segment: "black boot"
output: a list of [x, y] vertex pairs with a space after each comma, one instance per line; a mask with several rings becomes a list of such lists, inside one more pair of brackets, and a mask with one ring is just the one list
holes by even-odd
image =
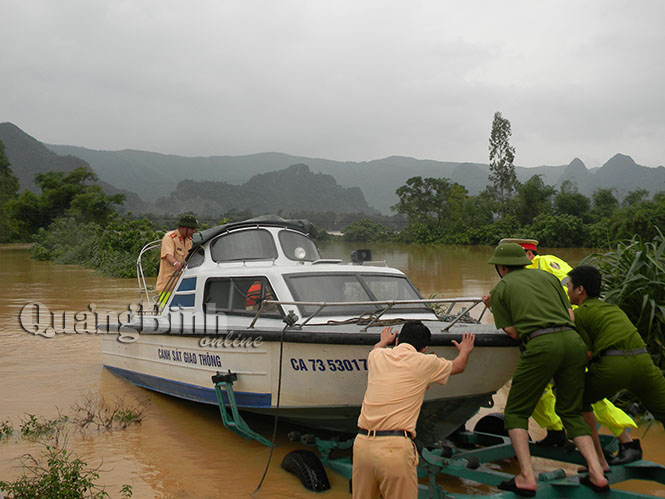
[[547, 430], [547, 436], [543, 439], [536, 442], [536, 445], [542, 447], [564, 447], [567, 445], [568, 441], [565, 430]]
[[607, 460], [609, 465], [620, 465], [625, 464], [642, 459], [642, 451], [639, 439], [636, 439], [631, 442], [625, 444], [621, 443], [619, 445], [619, 453]]

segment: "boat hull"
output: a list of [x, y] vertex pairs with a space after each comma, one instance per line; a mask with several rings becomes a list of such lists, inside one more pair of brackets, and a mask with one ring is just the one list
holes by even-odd
[[[104, 365], [112, 372], [141, 387], [196, 402], [217, 405], [212, 377], [217, 371], [237, 373], [238, 378], [233, 387], [239, 409], [261, 414], [279, 413], [280, 417], [310, 428], [354, 433], [367, 382], [366, 358], [377, 338], [377, 333], [337, 335], [334, 340], [327, 334], [291, 334], [280, 341], [281, 336], [270, 330], [250, 332], [252, 341], [233, 346], [232, 337], [160, 334], [141, 335], [134, 343], [121, 343], [112, 335], [102, 335], [102, 352]], [[417, 431], [430, 440], [444, 438], [471, 417], [481, 407], [491, 404], [491, 395], [510, 379], [519, 358], [518, 349], [497, 334], [477, 332], [478, 346], [471, 355], [465, 372], [450, 379], [447, 385], [432, 384], [426, 394]], [[458, 352], [450, 340], [460, 336], [449, 333], [445, 335], [433, 335], [435, 345], [427, 351], [451, 360]]]

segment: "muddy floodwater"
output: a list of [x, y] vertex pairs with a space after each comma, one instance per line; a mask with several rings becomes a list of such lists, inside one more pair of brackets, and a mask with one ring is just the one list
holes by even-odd
[[[0, 480], [13, 480], [20, 474], [19, 457], [28, 453], [39, 456], [44, 444], [19, 438], [19, 427], [31, 414], [49, 419], [72, 413], [72, 407], [92, 397], [102, 397], [111, 403], [121, 398], [127, 401], [139, 401], [146, 406], [143, 423], [125, 429], [80, 431], [68, 424], [63, 435], [68, 447], [92, 467], [100, 466], [100, 482], [112, 497], [119, 497], [123, 484], [131, 485], [135, 498], [164, 497], [192, 498], [221, 497], [249, 497], [261, 479], [269, 451], [257, 442], [244, 440], [224, 428], [217, 408], [191, 403], [138, 388], [103, 369], [98, 338], [90, 334], [62, 334], [52, 338], [31, 335], [21, 329], [18, 319], [22, 307], [31, 301], [43, 303], [52, 311], [84, 311], [93, 303], [98, 311], [122, 311], [139, 298], [135, 280], [105, 278], [83, 268], [34, 261], [25, 247], [0, 245], [0, 422], [10, 420], [15, 430], [14, 435], [0, 441]], [[382, 260], [406, 272], [425, 297], [479, 296], [489, 290], [498, 280], [493, 267], [486, 264], [492, 248], [478, 247], [425, 247], [394, 245], [372, 246], [374, 260]], [[296, 477], [281, 470], [280, 463], [287, 452], [301, 447], [287, 440], [288, 426], [280, 425], [277, 444], [265, 482], [255, 497], [326, 498], [349, 497], [347, 480], [329, 471], [332, 489], [320, 495], [306, 491]], [[665, 464], [665, 433], [660, 425], [654, 425], [642, 439], [646, 459]], [[344, 243], [329, 243], [321, 247], [323, 257], [347, 259], [354, 246]], [[467, 481], [449, 480], [450, 488], [460, 492], [488, 492], [492, 490]], [[247, 420], [254, 429], [267, 436], [272, 435], [272, 419], [248, 416]], [[655, 484], [633, 482], [622, 488], [664, 496], [665, 490]], [[578, 263], [589, 251], [574, 249], [554, 252], [572, 265]], [[495, 411], [501, 408], [505, 394], [500, 392], [495, 398]], [[534, 426], [531, 436], [540, 437], [543, 431]], [[538, 461], [538, 468], [549, 464]]]

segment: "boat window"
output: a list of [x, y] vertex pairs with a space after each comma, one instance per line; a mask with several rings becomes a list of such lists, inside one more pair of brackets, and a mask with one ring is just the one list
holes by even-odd
[[203, 248], [199, 248], [189, 259], [187, 263], [187, 267], [191, 269], [202, 265], [205, 259], [204, 255], [205, 255]]
[[[379, 275], [363, 274], [361, 278], [377, 301], [395, 300], [417, 300], [422, 298], [409, 280], [404, 277], [394, 276], [383, 276]], [[424, 305], [417, 305], [405, 304], [392, 307], [395, 308], [405, 308], [412, 309], [416, 307], [424, 310], [428, 306]]]
[[298, 261], [314, 261], [320, 259], [320, 255], [313, 241], [303, 234], [294, 231], [286, 230], [279, 231], [279, 238], [282, 250], [287, 258]]
[[[204, 309], [206, 313], [232, 313], [253, 316], [260, 307], [263, 301], [275, 299], [275, 295], [267, 279], [260, 277], [217, 278], [209, 279], [206, 284], [204, 298]], [[277, 305], [272, 304], [264, 307], [262, 315], [271, 316], [280, 316]]]
[[[318, 274], [298, 274], [285, 276], [288, 285], [296, 301], [323, 302], [385, 301], [390, 300], [416, 300], [422, 298], [406, 277], [391, 275], [345, 274]], [[324, 308], [318, 315], [326, 316], [337, 315], [357, 315], [361, 313], [370, 312], [374, 313], [386, 305], [354, 305], [350, 304], [346, 306], [337, 306]], [[432, 311], [426, 304], [406, 304], [392, 307], [401, 311], [421, 312]], [[299, 306], [301, 314], [305, 316], [310, 315], [318, 310], [319, 306]]]
[[229, 233], [218, 237], [211, 245], [211, 258], [217, 262], [247, 260], [277, 259], [277, 250], [274, 243], [272, 234], [268, 230], [254, 229]]

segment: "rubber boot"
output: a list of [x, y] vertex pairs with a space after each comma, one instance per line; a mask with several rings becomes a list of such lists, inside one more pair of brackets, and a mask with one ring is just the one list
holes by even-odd
[[621, 465], [642, 459], [642, 451], [639, 439], [636, 439], [631, 442], [619, 444], [619, 453], [607, 460], [609, 465]]
[[542, 447], [564, 447], [567, 445], [568, 441], [565, 430], [547, 430], [547, 436], [543, 439], [536, 442], [536, 445]]

